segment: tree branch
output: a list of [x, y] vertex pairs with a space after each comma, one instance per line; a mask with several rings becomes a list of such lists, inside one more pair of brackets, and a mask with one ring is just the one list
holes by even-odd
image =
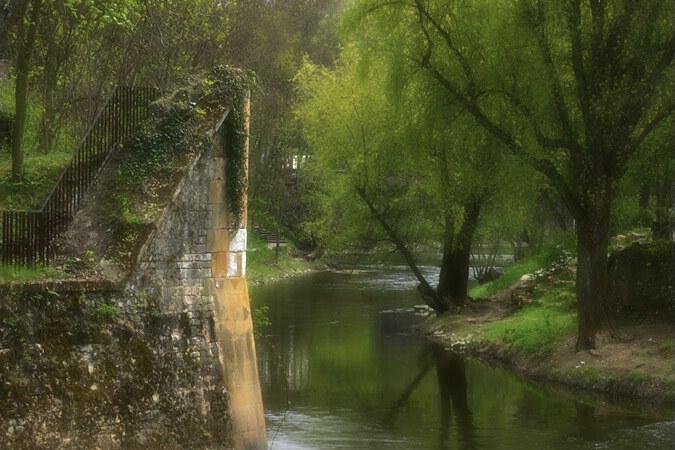
[[543, 8], [541, 0], [538, 3], [538, 9], [532, 17], [536, 16], [534, 27], [537, 37], [538, 44], [548, 77], [552, 86], [552, 94], [557, 114], [560, 121], [562, 135], [562, 140], [566, 143], [564, 147], [569, 149], [572, 153], [580, 154], [582, 150], [580, 146], [578, 137], [571, 124], [570, 117], [563, 93], [559, 76], [556, 71], [549, 43], [546, 37], [544, 26], [545, 21]]
[[379, 212], [363, 187], [357, 185], [355, 189], [358, 195], [368, 208], [372, 215], [380, 225], [396, 248], [403, 257], [420, 284], [418, 288], [425, 302], [438, 313], [442, 313], [447, 311], [448, 307], [441, 299], [426, 279], [417, 265], [411, 252], [403, 241], [385, 219]]
[[420, 24], [427, 39], [431, 46], [433, 45], [428, 31], [424, 25], [422, 18], [426, 18], [431, 23], [433, 27], [440, 35], [446, 44], [446, 47], [456, 56], [469, 83], [469, 90], [472, 95], [476, 95], [476, 87], [475, 78], [471, 66], [468, 61], [455, 45], [453, 40], [449, 32], [443, 28], [439, 21], [434, 18], [424, 6], [420, 0], [414, 0], [417, 9], [420, 16]]
[[572, 66], [579, 100], [587, 139], [591, 131], [590, 128], [591, 119], [590, 115], [591, 111], [591, 106], [590, 92], [588, 86], [588, 81], [584, 64], [583, 47], [581, 33], [581, 9], [580, 0], [568, 0], [568, 9], [567, 14], [568, 24], [571, 40], [571, 52]]
[[660, 111], [650, 122], [646, 124], [642, 131], [634, 139], [630, 139], [626, 147], [625, 157], [626, 161], [635, 153], [649, 134], [661, 123], [666, 119], [673, 116], [672, 115], [675, 110], [675, 105], [671, 103], [668, 103], [666, 108]]
[[[432, 65], [427, 63], [424, 67], [438, 83], [443, 87], [472, 115], [479, 125], [495, 137], [499, 141], [514, 155], [520, 158], [549, 179], [554, 186], [560, 191], [572, 213], [577, 215], [582, 211], [582, 207], [576, 197], [574, 191], [564, 179], [551, 161], [543, 158], [537, 158], [526, 152], [514, 137], [490, 119], [473, 100], [466, 97], [451, 81], [446, 78]], [[417, 61], [422, 65], [423, 61]]]

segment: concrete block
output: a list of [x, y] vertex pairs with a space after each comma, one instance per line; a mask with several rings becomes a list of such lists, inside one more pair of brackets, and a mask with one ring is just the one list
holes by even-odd
[[206, 241], [207, 252], [211, 253], [222, 252], [227, 252], [229, 249], [229, 230], [225, 229], [213, 229], [215, 230], [210, 230], [207, 236], [207, 243]]

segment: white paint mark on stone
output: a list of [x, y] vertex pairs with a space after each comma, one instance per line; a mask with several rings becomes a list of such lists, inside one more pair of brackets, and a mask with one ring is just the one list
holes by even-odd
[[229, 247], [229, 252], [245, 252], [247, 243], [247, 229], [239, 229], [233, 233], [230, 240]]

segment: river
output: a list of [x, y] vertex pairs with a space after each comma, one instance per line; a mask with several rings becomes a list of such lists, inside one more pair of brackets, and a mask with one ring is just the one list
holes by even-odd
[[257, 341], [259, 366], [270, 448], [274, 450], [389, 449], [565, 449], [672, 449], [675, 424], [672, 419], [634, 411], [526, 382], [503, 370], [491, 367], [472, 359], [465, 359], [429, 342], [410, 329], [425, 318], [415, 314], [411, 306], [420, 302], [415, 290], [415, 281], [403, 267], [373, 267], [352, 271], [322, 272], [250, 288], [254, 311], [267, 308], [268, 325], [259, 327]]

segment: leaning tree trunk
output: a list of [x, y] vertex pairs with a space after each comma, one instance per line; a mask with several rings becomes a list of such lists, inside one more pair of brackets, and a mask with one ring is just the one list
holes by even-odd
[[357, 187], [356, 192], [366, 205], [374, 218], [380, 225], [403, 258], [419, 282], [418, 290], [425, 303], [438, 315], [445, 313], [449, 310], [449, 306], [446, 300], [438, 295], [437, 291], [433, 289], [419, 268], [410, 250], [402, 239], [379, 212], [370, 198], [367, 194], [364, 188]]
[[577, 350], [594, 349], [610, 340], [611, 326], [607, 313], [606, 305], [608, 290], [608, 258], [609, 224], [611, 197], [608, 187], [598, 188], [589, 205], [577, 219], [577, 259], [576, 289], [578, 316], [578, 337], [576, 345]]
[[473, 202], [465, 206], [462, 225], [456, 239], [451, 238], [454, 224], [451, 217], [446, 218], [446, 234], [437, 290], [438, 295], [442, 298], [448, 298], [450, 303], [459, 307], [464, 306], [468, 295], [468, 283], [470, 267], [471, 248], [475, 232], [477, 228], [481, 206], [481, 202]]

